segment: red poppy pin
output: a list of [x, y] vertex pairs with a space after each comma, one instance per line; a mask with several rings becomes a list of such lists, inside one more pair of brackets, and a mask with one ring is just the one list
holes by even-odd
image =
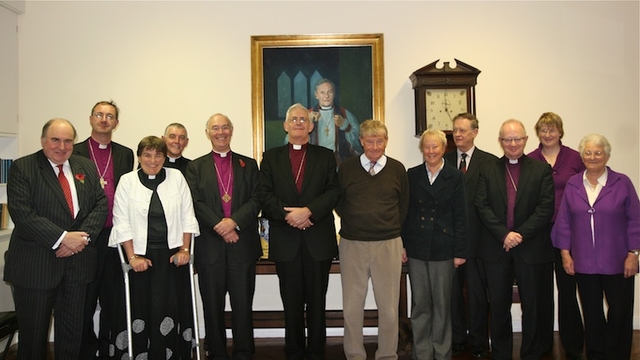
[[245, 163], [242, 159], [239, 159], [239, 162], [240, 166], [244, 168], [246, 164]]
[[79, 181], [82, 184], [84, 184], [85, 176], [84, 174], [78, 173], [79, 174], [75, 174], [75, 179]]

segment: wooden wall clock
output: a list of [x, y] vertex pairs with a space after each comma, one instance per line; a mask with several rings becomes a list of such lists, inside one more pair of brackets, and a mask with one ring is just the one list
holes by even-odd
[[415, 71], [410, 77], [415, 94], [415, 134], [418, 138], [426, 129], [437, 129], [445, 132], [449, 143], [447, 149], [449, 150], [453, 143], [452, 136], [452, 121], [455, 116], [464, 112], [475, 114], [475, 87], [480, 70], [479, 70], [455, 58], [456, 68], [450, 67], [449, 62], [444, 62], [441, 68], [436, 67], [439, 59]]

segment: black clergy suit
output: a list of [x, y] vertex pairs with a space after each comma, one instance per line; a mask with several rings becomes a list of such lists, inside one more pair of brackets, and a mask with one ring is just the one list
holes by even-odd
[[186, 178], [191, 189], [195, 212], [200, 228], [200, 236], [195, 239], [194, 261], [199, 277], [199, 286], [203, 302], [206, 331], [206, 343], [211, 354], [209, 359], [228, 359], [226, 348], [226, 336], [224, 316], [225, 304], [225, 294], [229, 293], [232, 310], [233, 359], [251, 359], [254, 349], [252, 306], [255, 287], [255, 268], [257, 259], [261, 256], [262, 252], [258, 230], [257, 216], [260, 209], [257, 193], [258, 179], [258, 168], [255, 160], [233, 152], [227, 153], [231, 158], [233, 173], [233, 185], [231, 201], [231, 217], [238, 225], [237, 233], [240, 239], [235, 243], [228, 243], [212, 229], [225, 217], [223, 211], [213, 154], [211, 152], [192, 161], [187, 167]]
[[[554, 212], [554, 185], [551, 167], [547, 164], [522, 155], [519, 159], [521, 165], [515, 202], [513, 229], [507, 228], [507, 188], [506, 157], [488, 163], [481, 169], [476, 196], [476, 205], [479, 219], [486, 229], [478, 245], [477, 254], [484, 262], [486, 271], [491, 315], [491, 338], [493, 359], [511, 359], [513, 345], [511, 319], [512, 289], [514, 274], [517, 282], [522, 308], [522, 328], [523, 332], [520, 356], [522, 360], [539, 359], [545, 350], [540, 345], [539, 321], [541, 301], [548, 297], [544, 284], [552, 274], [553, 249], [549, 235], [550, 221]], [[503, 240], [511, 230], [523, 235], [522, 243], [506, 252], [503, 248]]]
[[[333, 210], [339, 199], [340, 189], [337, 177], [335, 156], [331, 150], [316, 145], [306, 144], [306, 157], [301, 192], [297, 190], [289, 156], [289, 145], [269, 149], [264, 154], [260, 171], [259, 194], [263, 214], [269, 221], [270, 228], [269, 239], [269, 259], [275, 261], [280, 284], [280, 291], [285, 313], [285, 351], [288, 359], [322, 358], [326, 341], [325, 306], [331, 260], [337, 255], [337, 244]], [[303, 230], [288, 225], [285, 219], [287, 213], [283, 207], [308, 207], [312, 213], [311, 221], [314, 225]], [[308, 345], [305, 351], [305, 308], [308, 331]]]
[[188, 165], [191, 161], [191, 160], [182, 156], [176, 159], [171, 159], [167, 156], [165, 159], [163, 167], [174, 168], [180, 170], [182, 174], [186, 177], [186, 170]]
[[72, 155], [68, 160], [74, 176], [69, 182], [74, 181], [79, 205], [77, 216], [73, 218], [52, 165], [42, 150], [13, 161], [7, 186], [8, 204], [15, 227], [12, 233], [6, 261], [4, 279], [15, 287], [15, 302], [20, 329], [20, 345], [19, 356], [23, 359], [46, 359], [46, 348], [51, 312], [55, 308], [55, 349], [56, 359], [74, 360], [79, 356], [81, 331], [87, 284], [95, 279], [97, 254], [96, 244], [92, 242], [80, 252], [69, 257], [57, 258], [53, 247], [65, 231], [85, 231], [93, 238], [100, 233], [107, 214], [107, 199], [99, 183], [95, 165], [90, 160]]
[[[79, 360], [91, 359], [95, 356], [96, 350], [100, 351], [101, 356], [108, 356], [108, 339], [114, 317], [116, 316], [111, 303], [120, 298], [124, 299], [123, 277], [120, 268], [120, 262], [116, 248], [108, 248], [108, 241], [111, 231], [111, 227], [103, 229], [94, 239], [97, 250], [97, 272], [95, 280], [90, 283], [87, 290], [87, 299], [85, 307], [81, 356]], [[115, 179], [114, 190], [117, 185], [121, 176], [133, 170], [134, 159], [133, 150], [112, 141], [111, 146], [111, 160]], [[85, 141], [75, 144], [73, 154], [90, 159], [89, 137]], [[99, 323], [99, 335], [97, 339], [94, 330], [93, 318], [99, 298], [101, 307]]]
[[[477, 248], [483, 229], [475, 209], [475, 199], [480, 170], [486, 162], [496, 162], [498, 157], [474, 147], [471, 159], [467, 158], [467, 168], [464, 179], [467, 197], [470, 235], [467, 262], [455, 270], [453, 282], [452, 301], [452, 316], [453, 344], [467, 344], [467, 329], [468, 331], [468, 342], [474, 351], [488, 351], [488, 304], [485, 272], [482, 260], [476, 256]], [[457, 168], [457, 150], [445, 153], [444, 158], [447, 164]], [[467, 288], [468, 309], [465, 305], [463, 290], [466, 281]]]

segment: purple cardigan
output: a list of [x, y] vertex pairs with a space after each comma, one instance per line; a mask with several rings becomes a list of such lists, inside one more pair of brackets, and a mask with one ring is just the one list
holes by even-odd
[[[585, 170], [580, 154], [576, 151], [562, 144], [560, 140], [560, 144], [561, 148], [553, 168], [552, 166], [555, 191], [555, 210], [551, 221], [555, 223], [566, 184], [572, 176]], [[527, 155], [532, 158], [545, 162], [547, 161], [542, 154], [542, 144], [539, 144], [538, 148]]]
[[[551, 234], [553, 244], [556, 248], [570, 250], [574, 263], [574, 268], [577, 273], [610, 275], [624, 273], [624, 262], [630, 250], [640, 249], [640, 202], [636, 191], [631, 181], [626, 175], [615, 172], [608, 167], [607, 183], [602, 189], [592, 208], [589, 204], [583, 181], [583, 173], [575, 174], [567, 183], [559, 212]], [[592, 215], [594, 219], [594, 226], [595, 238], [592, 242], [590, 219]]]

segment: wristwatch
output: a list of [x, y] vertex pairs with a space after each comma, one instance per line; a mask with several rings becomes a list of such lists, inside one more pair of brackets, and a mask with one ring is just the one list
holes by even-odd
[[630, 250], [629, 253], [631, 253], [637, 256], [639, 256], [640, 254], [640, 250]]

